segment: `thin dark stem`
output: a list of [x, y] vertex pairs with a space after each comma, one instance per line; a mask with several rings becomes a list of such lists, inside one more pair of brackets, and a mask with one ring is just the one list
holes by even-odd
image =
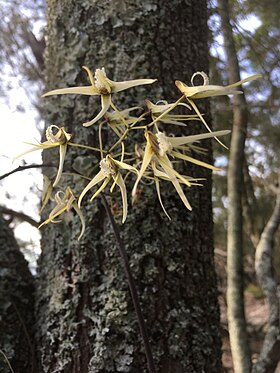
[[16, 211], [0, 205], [0, 213], [10, 215], [20, 220], [21, 221], [25, 221], [33, 226], [37, 228], [39, 226], [40, 222], [38, 222], [28, 215], [27, 215], [22, 212]]
[[149, 341], [147, 330], [140, 304], [138, 294], [136, 289], [135, 282], [130, 269], [128, 257], [125, 248], [122, 238], [121, 238], [119, 229], [112, 214], [112, 213], [105, 196], [101, 194], [107, 214], [111, 224], [118, 246], [123, 262], [125, 272], [129, 285], [130, 291], [138, 321], [139, 326], [141, 335], [143, 340], [148, 367], [150, 373], [156, 373], [155, 367], [152, 354], [151, 347]]
[[13, 301], [12, 304], [19, 319], [21, 325], [23, 329], [24, 333], [26, 337], [27, 343], [29, 347], [32, 359], [31, 362], [32, 366], [31, 371], [31, 373], [33, 373], [35, 368], [36, 362], [34, 350], [34, 347], [31, 341], [30, 335], [28, 331], [25, 323], [15, 303]]
[[2, 180], [7, 177], [13, 174], [14, 173], [26, 170], [27, 169], [38, 168], [49, 167], [53, 167], [53, 165], [49, 164], [30, 164], [32, 165], [20, 166], [13, 170], [7, 173], [0, 176], [0, 180]]

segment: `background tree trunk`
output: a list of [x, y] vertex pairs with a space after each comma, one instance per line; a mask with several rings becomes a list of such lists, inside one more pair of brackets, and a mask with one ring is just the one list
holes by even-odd
[[276, 188], [276, 203], [273, 212], [264, 229], [256, 249], [255, 264], [255, 268], [259, 284], [262, 288], [265, 294], [268, 306], [269, 315], [268, 320], [268, 326], [261, 352], [256, 363], [253, 367], [252, 373], [262, 373], [260, 372], [274, 373], [279, 362], [280, 341], [279, 312], [280, 309], [279, 304], [280, 299], [278, 290], [277, 289], [277, 282], [275, 279], [273, 267], [273, 245], [275, 236], [280, 224], [280, 190], [279, 185], [280, 177], [278, 177], [278, 188]]
[[[129, 209], [128, 219], [121, 229], [140, 296], [151, 339], [152, 348], [158, 373], [221, 372], [218, 302], [213, 257], [211, 194], [211, 176], [208, 171], [188, 165], [187, 175], [205, 177], [204, 187], [187, 192], [194, 210], [189, 213], [169, 185], [164, 189], [164, 202], [172, 218], [171, 223], [166, 219], [158, 203], [153, 186], [144, 190], [139, 204]], [[84, 207], [87, 223], [86, 233], [80, 243], [76, 240], [80, 229], [78, 217], [70, 217], [60, 225], [47, 225], [42, 231], [42, 253], [39, 266], [39, 278], [37, 290], [38, 339], [42, 373], [73, 373], [146, 372], [146, 362], [135, 314], [112, 231], [101, 203], [97, 201]], [[49, 0], [46, 67], [47, 89], [88, 84], [81, 66], [85, 65], [92, 69], [104, 66], [110, 79], [123, 80], [142, 78], [158, 78], [161, 84], [137, 88], [118, 96], [118, 105], [122, 108], [143, 102], [144, 98], [170, 100], [180, 97], [173, 84], [176, 78], [188, 83], [194, 71], [208, 71], [207, 20], [206, 1], [129, 1]], [[99, 106], [99, 100], [80, 96], [62, 96], [45, 99], [47, 125], [53, 124], [62, 125], [74, 135], [74, 141], [98, 146], [96, 127], [83, 128], [82, 123], [91, 118]], [[98, 164], [99, 158], [84, 151], [78, 153], [70, 150], [65, 167], [66, 171], [78, 170], [81, 164]], [[82, 187], [76, 179], [64, 176], [63, 181], [77, 190]], [[185, 133], [204, 132], [202, 125], [190, 124]], [[44, 161], [57, 161], [57, 154], [45, 152]], [[209, 108], [204, 105], [202, 109], [208, 116]], [[211, 153], [204, 160], [211, 161]]]
[[[10, 373], [11, 371], [6, 359], [9, 361], [15, 373], [37, 373], [35, 364], [33, 331], [34, 319], [34, 280], [28, 268], [27, 263], [24, 258], [13, 235], [13, 231], [9, 228], [7, 223], [0, 213], [0, 332], [0, 349], [2, 353], [0, 355], [0, 373]], [[3, 354], [7, 357], [5, 359]]]
[[[247, 127], [247, 107], [244, 95], [235, 95], [233, 98], [233, 123], [228, 170], [228, 218], [227, 241], [227, 297], [229, 334], [234, 366], [236, 372], [245, 373], [250, 371], [251, 361], [246, 329], [246, 323], [244, 310], [243, 287], [243, 230], [242, 207], [243, 168], [244, 158], [244, 151]], [[222, 31], [227, 59], [228, 72], [230, 84], [240, 80], [240, 72], [230, 19], [230, 8], [227, 0], [219, 0], [218, 3], [220, 12]]]

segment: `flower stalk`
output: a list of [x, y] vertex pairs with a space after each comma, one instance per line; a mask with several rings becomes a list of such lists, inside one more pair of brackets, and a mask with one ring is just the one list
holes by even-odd
[[121, 238], [119, 229], [113, 216], [109, 205], [103, 193], [101, 193], [102, 200], [108, 217], [113, 230], [118, 248], [121, 256], [124, 269], [127, 278], [132, 299], [137, 318], [140, 331], [144, 346], [147, 362], [149, 373], [156, 373], [153, 357], [148, 334], [145, 322], [138, 295], [134, 279], [130, 268], [129, 261], [122, 238]]

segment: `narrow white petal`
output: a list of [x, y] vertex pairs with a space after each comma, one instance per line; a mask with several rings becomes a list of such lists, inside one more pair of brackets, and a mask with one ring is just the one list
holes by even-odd
[[120, 189], [122, 198], [123, 212], [122, 224], [123, 223], [124, 223], [127, 217], [128, 206], [127, 205], [127, 196], [126, 187], [123, 179], [121, 174], [119, 172], [116, 179], [116, 182]]
[[41, 96], [44, 97], [45, 97], [53, 95], [72, 94], [91, 95], [100, 95], [100, 94], [96, 88], [92, 86], [82, 86], [80, 87], [74, 87], [58, 89], [53, 90], [46, 93]]
[[[198, 115], [202, 122], [205, 126], [208, 131], [211, 132], [212, 132], [210, 128], [204, 119], [197, 107], [193, 100], [192, 100], [188, 98], [187, 99], [188, 101]], [[225, 148], [228, 149], [216, 136], [214, 137], [217, 142]]]
[[153, 104], [151, 101], [147, 100], [146, 101], [146, 106], [147, 106], [149, 110], [151, 110], [153, 114], [157, 113], [161, 113], [173, 106], [174, 106], [174, 103], [167, 104], [169, 103], [163, 104]]
[[220, 130], [222, 131], [217, 131], [206, 133], [195, 135], [186, 136], [178, 137], [168, 137], [168, 139], [172, 145], [174, 147], [175, 147], [196, 142], [207, 138], [212, 138], [212, 137], [228, 135], [231, 131], [229, 130]]
[[108, 110], [110, 106], [111, 102], [111, 95], [101, 95], [101, 105], [102, 109], [101, 110], [97, 115], [97, 116], [90, 121], [88, 122], [83, 123], [84, 128], [85, 127], [88, 127], [95, 123], [96, 122], [104, 116], [104, 115]]
[[120, 92], [121, 91], [137, 86], [142, 85], [151, 84], [157, 81], [157, 79], [136, 79], [138, 80], [134, 80], [126, 81], [116, 82], [109, 80], [110, 83], [112, 87], [112, 93]]
[[[167, 167], [174, 176], [182, 182], [180, 183], [182, 183], [189, 187], [192, 185], [190, 181], [190, 178], [187, 177], [182, 175], [174, 169], [170, 161], [167, 157], [168, 156], [163, 156], [165, 157], [160, 157], [159, 160], [160, 165], [162, 166], [162, 163], [165, 163], [165, 167]], [[168, 174], [168, 179], [170, 179], [169, 175]], [[193, 180], [195, 180], [194, 178]]]
[[17, 155], [13, 158], [13, 161], [17, 159], [18, 158], [22, 157], [22, 156], [37, 150], [39, 150], [42, 148], [39, 146], [35, 146], [37, 147], [34, 147]]
[[134, 167], [130, 165], [123, 162], [118, 161], [114, 159], [114, 161], [113, 159], [114, 163], [119, 167], [117, 168], [124, 169], [135, 172], [136, 173], [138, 173], [138, 170]]
[[227, 88], [230, 88], [235, 87], [242, 84], [246, 83], [246, 82], [261, 78], [262, 78], [262, 74], [256, 74], [254, 75], [253, 75], [241, 80], [240, 81], [233, 84], [228, 85]]
[[155, 181], [156, 189], [159, 201], [162, 208], [165, 214], [168, 218], [170, 221], [171, 219], [164, 206], [161, 198], [160, 190], [160, 186], [159, 179], [156, 177], [155, 177], [154, 181], [155, 179]]
[[82, 228], [80, 234], [78, 238], [79, 241], [83, 235], [85, 231], [85, 219], [82, 213], [80, 208], [78, 206], [76, 202], [74, 202], [72, 206], [73, 206], [74, 209], [77, 213], [80, 219], [82, 226]]
[[[185, 127], [186, 126], [188, 125], [186, 124], [185, 123], [172, 120], [170, 120], [167, 118], [165, 119], [164, 119], [159, 120], [163, 123], [176, 125]], [[194, 119], [189, 119], [192, 120]]]
[[216, 85], [189, 86], [191, 87], [184, 84], [183, 82], [179, 81], [175, 81], [175, 84], [180, 91], [187, 97], [185, 98], [190, 98], [194, 99], [210, 97], [222, 95], [237, 94], [241, 94], [244, 92], [240, 91], [237, 91], [228, 86], [227, 87]]
[[243, 92], [242, 91], [238, 91], [234, 89], [220, 86], [212, 86], [208, 85], [210, 86], [205, 86], [201, 91], [192, 96], [193, 99], [195, 99], [211, 97], [226, 95], [239, 94], [243, 94]]
[[212, 165], [196, 159], [188, 156], [184, 154], [178, 152], [172, 151], [171, 155], [172, 155], [177, 158], [184, 160], [188, 162], [190, 162], [203, 167], [216, 171], [220, 171], [221, 169], [216, 167]]
[[58, 216], [62, 214], [66, 209], [66, 205], [63, 205], [60, 209], [60, 206], [56, 206], [57, 209], [58, 207], [57, 211], [54, 212], [55, 209], [51, 212], [48, 219], [47, 219], [42, 223], [38, 226], [38, 230], [39, 229], [44, 225], [48, 224], [48, 223], [53, 221], [53, 219], [54, 219]]
[[88, 184], [83, 190], [81, 193], [80, 197], [79, 195], [78, 205], [80, 208], [82, 200], [85, 194], [94, 186], [101, 181], [106, 177], [101, 170]]
[[25, 143], [34, 146], [32, 148], [25, 151], [19, 154], [13, 158], [13, 162], [16, 159], [21, 157], [34, 151], [51, 148], [61, 145], [58, 143], [51, 143], [46, 142], [42, 143], [39, 143], [38, 145], [31, 143]]
[[82, 66], [84, 70], [86, 70], [87, 73], [91, 83], [94, 88], [95, 86], [95, 82], [94, 77], [92, 73], [88, 67], [86, 66]]
[[93, 201], [105, 188], [109, 182], [111, 178], [112, 177], [106, 177], [106, 178], [102, 184], [99, 188], [93, 195], [90, 200], [91, 201]]
[[65, 158], [67, 147], [66, 143], [65, 145], [60, 145], [59, 152], [60, 158], [59, 162], [59, 166], [56, 178], [53, 184], [53, 187], [55, 187], [58, 183], [60, 180], [62, 174], [63, 168], [63, 166]]
[[169, 177], [176, 190], [187, 209], [192, 210], [192, 209], [181, 187], [179, 182], [176, 177], [176, 175], [173, 171], [172, 165], [168, 158], [166, 157], [161, 157], [163, 161], [164, 162], [160, 162], [161, 165]]
[[138, 184], [149, 164], [151, 160], [154, 153], [149, 143], [147, 142], [143, 158], [142, 163], [140, 170], [138, 174], [138, 177], [134, 185], [132, 192], [132, 196], [135, 196], [136, 194]]

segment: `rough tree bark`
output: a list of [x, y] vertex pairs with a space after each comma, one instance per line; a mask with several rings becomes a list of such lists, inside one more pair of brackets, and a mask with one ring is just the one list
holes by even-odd
[[[211, 174], [207, 171], [188, 165], [188, 174], [205, 177], [204, 187], [188, 192], [194, 212], [187, 212], [172, 188], [166, 187], [164, 194], [165, 204], [172, 218], [171, 223], [165, 218], [152, 187], [144, 190], [139, 204], [129, 210], [129, 218], [121, 228], [146, 319], [158, 373], [216, 373], [221, 371], [218, 302], [213, 257], [211, 194]], [[145, 357], [132, 303], [113, 235], [101, 203], [97, 201], [84, 207], [87, 223], [86, 233], [80, 243], [76, 240], [80, 229], [78, 218], [71, 216], [60, 225], [48, 225], [42, 231], [42, 255], [40, 260], [37, 293], [37, 336], [42, 373], [72, 373], [147, 372]], [[176, 78], [188, 83], [194, 71], [208, 71], [207, 22], [206, 1], [129, 1], [49, 0], [46, 67], [47, 89], [85, 84], [86, 78], [80, 66], [85, 65], [92, 69], [104, 66], [109, 77], [114, 80], [158, 77], [160, 84], [131, 90], [129, 95], [118, 95], [118, 104], [121, 108], [141, 102], [144, 98], [172, 100], [179, 97], [173, 83]], [[91, 117], [99, 107], [100, 102], [79, 96], [62, 96], [45, 99], [47, 125], [54, 124], [65, 126], [68, 132], [73, 133], [75, 142], [85, 142], [93, 146], [97, 146], [97, 135], [94, 125], [87, 130], [80, 125]], [[99, 160], [96, 156], [83, 151], [78, 154], [70, 149], [64, 169], [68, 171], [79, 170], [80, 166], [96, 164]], [[186, 133], [205, 130], [200, 125], [192, 124], [187, 128]], [[79, 181], [64, 177], [63, 181], [77, 189]], [[45, 152], [44, 161], [57, 161], [52, 152]], [[208, 116], [209, 108], [205, 105], [202, 109]], [[204, 159], [211, 161], [211, 154]]]
[[[245, 314], [244, 314], [243, 283], [243, 230], [242, 207], [242, 196], [243, 174], [244, 153], [247, 125], [247, 109], [246, 100], [244, 95], [235, 95], [233, 99], [233, 123], [228, 170], [228, 211], [227, 264], [227, 292], [228, 322], [232, 354], [234, 367], [236, 372], [245, 373], [250, 371], [251, 364], [249, 347], [247, 338]], [[227, 59], [228, 72], [230, 84], [240, 80], [240, 72], [230, 19], [230, 8], [227, 0], [219, 0], [218, 4], [220, 12], [222, 31]]]
[[274, 236], [280, 224], [280, 190], [279, 185], [276, 191], [277, 198], [274, 210], [261, 235], [260, 241], [256, 248], [255, 267], [258, 281], [266, 296], [269, 312], [268, 327], [261, 352], [256, 363], [253, 367], [253, 373], [263, 373], [261, 372], [274, 373], [279, 361], [280, 338], [279, 317], [279, 305], [280, 301], [279, 294], [277, 290], [277, 283], [273, 274], [273, 244]]
[[12, 229], [9, 228], [7, 223], [0, 213], [0, 332], [0, 373], [10, 373], [11, 371], [6, 359], [7, 358], [15, 373], [37, 373], [35, 361], [33, 332], [34, 318], [34, 279], [29, 271], [27, 263], [19, 249], [18, 245], [14, 237]]

